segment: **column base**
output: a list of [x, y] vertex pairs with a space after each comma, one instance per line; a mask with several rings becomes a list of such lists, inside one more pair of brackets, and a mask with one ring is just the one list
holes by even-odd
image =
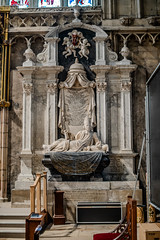
[[8, 202], [8, 198], [4, 198], [0, 197], [0, 203], [4, 202]]
[[32, 154], [29, 152], [28, 154], [23, 152], [21, 155], [21, 172], [18, 177], [17, 181], [15, 183], [15, 188], [18, 189], [24, 189], [28, 188], [34, 183], [34, 179], [32, 173], [32, 160], [33, 154]]
[[65, 216], [63, 215], [55, 215], [53, 216], [54, 224], [55, 225], [61, 225], [65, 224]]

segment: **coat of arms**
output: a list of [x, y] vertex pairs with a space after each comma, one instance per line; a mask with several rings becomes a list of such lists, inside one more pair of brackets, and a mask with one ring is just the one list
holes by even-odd
[[74, 30], [72, 32], [68, 33], [68, 37], [64, 37], [62, 46], [63, 45], [66, 45], [65, 50], [64, 52], [63, 50], [63, 55], [65, 55], [65, 58], [73, 54], [75, 58], [76, 56], [77, 58], [76, 53], [76, 49], [80, 49], [78, 53], [82, 59], [82, 57], [84, 57], [88, 60], [89, 51], [88, 48], [90, 45], [90, 44], [86, 38], [85, 39], [83, 35], [80, 31]]

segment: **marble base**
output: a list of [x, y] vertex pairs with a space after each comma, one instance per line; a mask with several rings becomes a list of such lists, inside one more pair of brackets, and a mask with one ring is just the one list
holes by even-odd
[[[97, 202], [121, 202], [124, 207], [127, 201], [127, 196], [133, 195], [133, 191], [135, 186], [135, 181], [109, 181], [95, 182], [91, 181], [85, 182], [59, 182], [55, 180], [51, 181], [48, 181], [48, 203], [49, 211], [52, 217], [54, 214], [53, 210], [54, 208], [54, 194], [55, 190], [62, 191], [64, 192], [64, 212], [66, 217], [66, 221], [72, 223], [76, 223], [76, 207], [79, 202], [88, 202], [92, 203]], [[17, 207], [15, 205], [23, 207], [30, 198], [30, 191], [28, 186], [28, 189], [16, 189], [12, 190], [12, 206]], [[142, 204], [142, 191], [139, 187], [139, 183], [138, 181], [135, 193], [135, 198], [138, 204]]]

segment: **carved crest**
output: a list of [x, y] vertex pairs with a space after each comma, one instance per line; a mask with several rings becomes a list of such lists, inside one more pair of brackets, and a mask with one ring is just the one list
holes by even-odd
[[68, 33], [68, 37], [64, 37], [62, 46], [63, 45], [66, 45], [65, 50], [64, 52], [63, 50], [63, 55], [65, 55], [65, 58], [73, 54], [76, 59], [77, 56], [76, 49], [80, 49], [78, 53], [82, 59], [82, 57], [84, 57], [88, 60], [89, 51], [88, 48], [90, 45], [90, 44], [86, 38], [84, 38], [83, 33], [79, 32], [81, 31], [73, 30], [72, 32]]

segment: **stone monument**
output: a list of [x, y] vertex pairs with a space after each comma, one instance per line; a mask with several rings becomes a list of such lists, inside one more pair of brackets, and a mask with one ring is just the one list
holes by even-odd
[[[96, 172], [98, 167], [98, 173], [103, 170], [103, 168], [109, 166], [109, 160], [107, 156], [108, 150], [108, 146], [106, 143], [102, 143], [94, 129], [96, 126], [96, 122], [95, 107], [96, 107], [94, 90], [95, 86], [95, 82], [87, 79], [86, 73], [82, 64], [78, 62], [78, 58], [76, 58], [75, 63], [71, 65], [68, 74], [67, 79], [63, 82], [59, 82], [59, 91], [60, 89], [58, 106], [59, 108], [59, 117], [58, 126], [61, 130], [61, 132], [64, 136], [64, 138], [60, 138], [49, 145], [44, 145], [44, 151], [49, 153], [45, 154], [45, 159], [43, 160], [43, 164], [50, 169], [51, 175], [54, 175], [54, 171], [53, 168], [63, 175], [63, 179], [67, 179], [64, 176], [66, 175], [69, 180], [78, 179], [81, 175], [81, 180], [85, 180], [87, 178], [83, 176], [89, 175], [87, 181], [91, 175]], [[80, 52], [81, 55], [83, 52]]]

